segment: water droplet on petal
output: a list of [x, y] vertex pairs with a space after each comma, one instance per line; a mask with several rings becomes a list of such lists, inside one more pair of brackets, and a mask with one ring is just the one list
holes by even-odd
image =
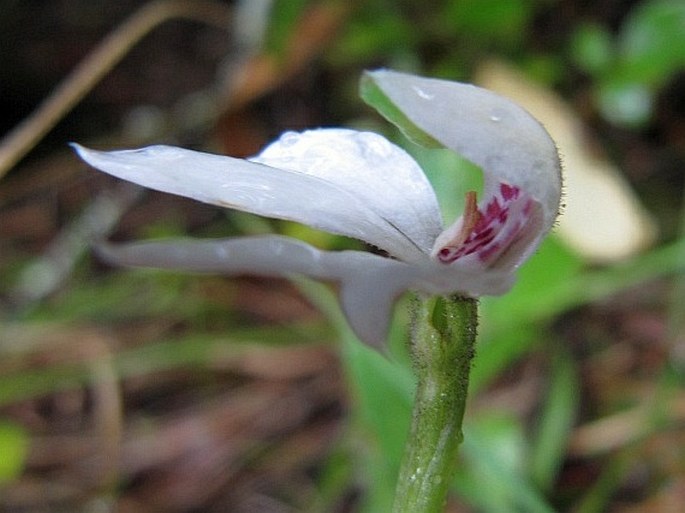
[[392, 148], [388, 141], [374, 133], [368, 132], [359, 132], [354, 138], [357, 144], [355, 150], [366, 159], [370, 160], [387, 158], [392, 152]]
[[414, 90], [420, 98], [424, 99], [425, 100], [430, 100], [434, 99], [434, 94], [431, 94], [416, 86], [412, 86]]
[[506, 116], [506, 112], [499, 108], [495, 108], [490, 111], [489, 119], [493, 122], [501, 122]]
[[301, 135], [295, 132], [291, 131], [290, 132], [286, 132], [282, 134], [279, 140], [282, 146], [286, 147], [290, 147], [295, 145], [298, 141]]

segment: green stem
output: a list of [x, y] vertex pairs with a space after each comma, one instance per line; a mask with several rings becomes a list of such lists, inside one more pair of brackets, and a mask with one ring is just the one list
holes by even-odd
[[444, 510], [448, 489], [456, 468], [458, 447], [462, 440], [462, 426], [475, 341], [477, 320], [477, 300], [461, 297], [433, 297], [419, 299], [415, 314], [413, 334], [410, 348], [418, 383], [414, 405], [412, 425], [400, 471], [392, 513], [438, 513]]

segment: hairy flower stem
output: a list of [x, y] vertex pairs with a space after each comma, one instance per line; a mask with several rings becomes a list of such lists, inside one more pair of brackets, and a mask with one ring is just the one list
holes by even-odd
[[399, 476], [392, 513], [438, 513], [444, 510], [448, 489], [456, 467], [458, 447], [462, 440], [462, 426], [477, 327], [477, 303], [475, 299], [453, 296], [441, 297], [419, 298], [415, 310], [414, 325], [410, 349], [414, 367], [418, 380], [411, 428]]

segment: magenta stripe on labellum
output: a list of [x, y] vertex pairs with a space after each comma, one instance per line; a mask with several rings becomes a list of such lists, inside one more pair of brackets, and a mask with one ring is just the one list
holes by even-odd
[[[457, 244], [451, 243], [439, 250], [437, 254], [438, 260], [443, 263], [449, 264], [466, 256], [476, 253], [479, 259], [483, 262], [491, 261], [503, 249], [517, 239], [528, 224], [533, 211], [532, 206], [534, 200], [526, 195], [517, 187], [502, 183], [499, 188], [498, 194], [490, 199], [484, 209], [477, 209], [470, 213], [468, 203], [463, 218], [470, 217], [476, 219], [472, 226], [468, 227], [469, 233], [465, 234], [463, 242]], [[515, 220], [510, 220], [510, 214], [515, 208], [519, 214]]]

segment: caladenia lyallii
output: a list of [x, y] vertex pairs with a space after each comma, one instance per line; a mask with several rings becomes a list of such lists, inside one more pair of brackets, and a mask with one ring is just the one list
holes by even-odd
[[441, 511], [459, 444], [477, 316], [474, 297], [503, 294], [513, 285], [517, 268], [534, 252], [558, 215], [561, 188], [560, 165], [555, 145], [541, 125], [522, 108], [492, 92], [470, 85], [384, 70], [365, 73], [361, 85], [362, 97], [418, 144], [451, 149], [481, 167], [485, 183], [480, 201], [474, 191], [465, 191], [465, 212], [449, 227], [443, 226], [435, 193], [418, 164], [404, 151], [378, 134], [331, 127], [283, 135], [255, 157], [246, 160], [165, 146], [110, 152], [95, 151], [74, 145], [80, 156], [95, 168], [146, 187], [260, 215], [299, 222], [329, 232], [362, 240], [388, 255], [359, 251], [323, 251], [297, 239], [276, 235], [208, 240], [167, 240], [100, 246], [100, 253], [112, 263], [234, 275], [305, 276], [338, 284], [342, 309], [359, 339], [378, 348], [384, 344], [395, 300], [406, 290], [416, 291], [419, 297], [411, 349], [419, 382], [412, 432], [399, 481], [395, 512]]

